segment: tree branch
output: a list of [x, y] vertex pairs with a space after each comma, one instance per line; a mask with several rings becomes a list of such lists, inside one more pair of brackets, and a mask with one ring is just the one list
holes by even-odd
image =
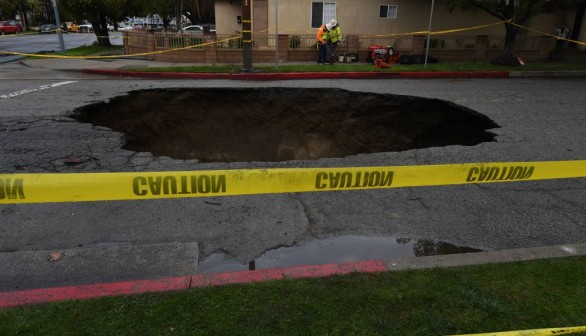
[[470, 3], [474, 6], [480, 9], [485, 11], [491, 15], [498, 18], [502, 20], [506, 20], [507, 18], [502, 13], [498, 11], [498, 9], [493, 6], [491, 6], [491, 2], [489, 1], [475, 0], [470, 0]]

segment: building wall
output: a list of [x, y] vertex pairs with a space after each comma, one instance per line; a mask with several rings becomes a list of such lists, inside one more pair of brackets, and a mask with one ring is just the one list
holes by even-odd
[[[213, 33], [204, 35], [205, 47], [196, 49], [191, 48], [175, 50], [172, 46], [185, 40], [185, 34], [166, 32], [130, 31], [124, 33], [124, 49], [126, 54], [151, 53], [151, 59], [159, 61], [215, 64], [220, 63], [241, 63], [243, 58], [243, 50], [237, 47], [233, 49], [221, 48], [212, 42], [218, 37]], [[493, 42], [502, 39], [497, 36], [492, 39], [485, 35], [479, 35], [466, 40], [468, 42], [472, 41], [474, 48], [469, 48], [464, 45], [458, 46], [454, 42], [460, 41], [460, 37], [443, 35], [436, 38], [445, 42], [446, 48], [431, 49], [431, 55], [445, 62], [470, 61], [484, 61], [495, 58], [502, 50], [490, 47]], [[525, 42], [526, 47], [519, 49], [516, 53], [524, 60], [530, 62], [547, 60], [554, 46], [554, 38], [545, 36], [543, 37], [525, 36], [520, 38], [520, 42]], [[282, 62], [315, 62], [317, 55], [317, 49], [310, 47], [290, 47], [289, 35], [280, 34], [278, 58]], [[273, 63], [277, 56], [274, 48], [252, 48], [253, 63]], [[356, 46], [350, 52], [358, 57], [356, 61], [365, 62], [367, 58], [368, 48], [364, 46], [360, 47], [358, 43], [353, 43], [363, 38], [368, 39], [369, 35], [347, 35], [347, 43]], [[423, 53], [424, 47], [425, 35], [415, 35], [408, 38], [412, 40], [404, 49], [399, 49], [400, 53], [406, 55]], [[576, 58], [572, 61], [580, 62], [580, 58]]]
[[237, 17], [242, 15], [242, 9], [240, 0], [215, 0], [216, 25], [216, 29], [218, 34], [231, 34], [242, 31], [242, 24], [237, 22]]
[[[353, 34], [378, 34], [383, 35], [424, 31], [428, 29], [431, 5], [430, 0], [328, 0], [336, 3], [336, 18], [340, 24], [344, 33]], [[316, 29], [311, 27], [311, 0], [268, 0], [268, 21], [270, 32], [275, 30], [275, 6], [278, 1], [279, 15], [278, 20], [279, 26], [277, 32], [285, 34], [314, 34]], [[439, 31], [486, 25], [497, 23], [498, 19], [481, 10], [467, 11], [456, 10], [452, 12], [448, 12], [442, 2], [436, 0], [432, 23], [432, 31]], [[241, 0], [216, 0], [216, 23], [219, 34], [227, 34], [242, 30], [240, 25], [236, 23], [236, 16], [241, 14]], [[557, 25], [563, 22], [572, 23], [574, 13], [570, 10], [564, 10], [556, 13], [544, 14], [534, 18], [528, 23], [531, 28], [551, 34]], [[505, 31], [502, 23], [493, 26], [461, 32], [457, 34], [470, 35], [503, 35]], [[397, 19], [379, 18], [379, 6], [381, 5], [397, 5]], [[537, 32], [522, 30], [520, 34], [539, 35]]]

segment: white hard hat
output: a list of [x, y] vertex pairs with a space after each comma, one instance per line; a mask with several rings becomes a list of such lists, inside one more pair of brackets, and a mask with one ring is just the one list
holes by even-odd
[[326, 26], [327, 30], [332, 30], [333, 27], [332, 26], [330, 23], [327, 23]]
[[334, 19], [333, 18], [330, 22], [331, 26], [332, 26], [334, 27], [338, 25], [337, 21]]

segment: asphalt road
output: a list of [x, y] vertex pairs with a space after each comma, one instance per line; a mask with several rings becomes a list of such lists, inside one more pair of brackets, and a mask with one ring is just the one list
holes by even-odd
[[[585, 78], [430, 80], [325, 80], [266, 82], [120, 79], [30, 68], [17, 63], [0, 64], [0, 76], [8, 80], [0, 81], [0, 173], [149, 171], [284, 167], [322, 167], [408, 165], [479, 162], [574, 160], [586, 158]], [[0, 205], [0, 252], [65, 249], [103, 244], [136, 245], [198, 242], [200, 257], [222, 252], [241, 262], [250, 261], [277, 247], [305, 244], [320, 239], [343, 236], [389, 237], [445, 242], [458, 246], [490, 250], [582, 243], [586, 242], [586, 179], [413, 188], [366, 191], [351, 191], [227, 197], [204, 199], [98, 202], [56, 204]], [[352, 156], [344, 158], [281, 162], [203, 163], [179, 160], [121, 149], [123, 136], [108, 129], [80, 123], [69, 117], [75, 108], [121, 95], [133, 90], [174, 87], [301, 87], [313, 89], [332, 87], [358, 91], [410, 95], [448, 100], [485, 114], [502, 127], [493, 130], [497, 141], [468, 147], [454, 146]]]
[[[32, 34], [8, 35], [0, 36], [0, 55], [4, 51], [26, 53], [34, 53], [60, 51], [60, 46], [59, 39], [57, 34]], [[63, 37], [65, 49], [70, 49], [85, 45], [92, 45], [96, 40], [96, 35], [93, 33], [65, 33]], [[111, 32], [109, 36], [112, 45], [122, 45], [121, 32]]]

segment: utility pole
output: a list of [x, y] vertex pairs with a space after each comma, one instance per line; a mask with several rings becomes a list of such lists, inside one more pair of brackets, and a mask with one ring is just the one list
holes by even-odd
[[426, 44], [426, 49], [425, 56], [424, 67], [427, 67], [428, 57], [430, 44], [431, 30], [432, 26], [432, 22], [434, 6], [434, 0], [432, 0], [430, 14], [429, 22], [427, 39]]
[[243, 65], [242, 72], [252, 72], [252, 33], [251, 8], [251, 4], [252, 0], [242, 0], [242, 31], [243, 53]]
[[278, 40], [278, 0], [276, 0], [275, 7], [275, 45], [276, 63], [276, 67], [280, 66], [279, 65], [279, 58], [278, 47], [279, 49]]
[[65, 52], [64, 40], [63, 39], [62, 29], [59, 16], [58, 8], [56, 2], [56, 0], [52, 0], [52, 3], [54, 8], [55, 18], [58, 34], [61, 52]]

